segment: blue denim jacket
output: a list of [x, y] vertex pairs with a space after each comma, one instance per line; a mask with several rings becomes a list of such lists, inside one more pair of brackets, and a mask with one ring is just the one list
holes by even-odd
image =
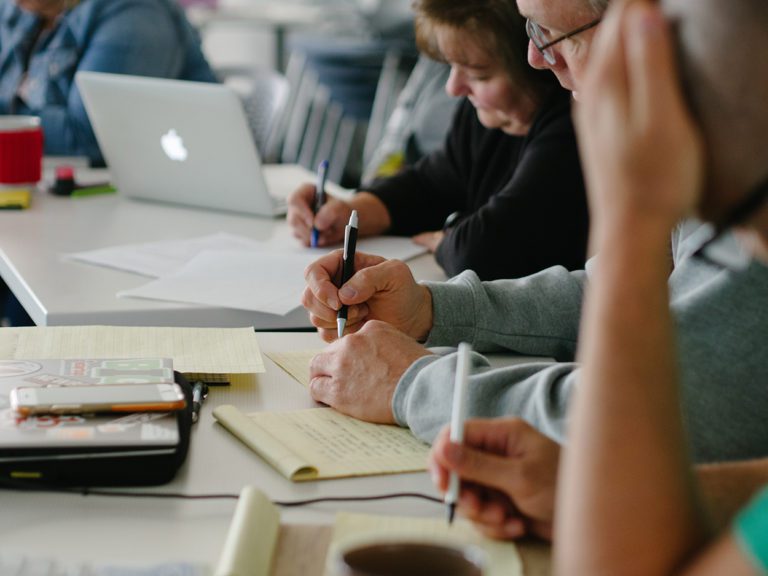
[[[53, 29], [41, 35], [36, 45], [32, 46], [40, 20], [34, 15], [18, 8], [13, 0], [0, 0], [0, 114], [33, 114], [41, 116], [45, 137], [45, 153], [56, 155], [86, 155], [97, 165], [103, 160], [74, 80], [76, 71], [85, 70], [211, 82], [217, 81], [201, 51], [199, 38], [174, 0], [83, 0], [73, 8], [63, 13]], [[18, 95], [27, 58], [29, 62], [22, 100]]]

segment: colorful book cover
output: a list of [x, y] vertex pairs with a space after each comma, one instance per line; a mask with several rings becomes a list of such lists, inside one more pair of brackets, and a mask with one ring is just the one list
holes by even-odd
[[172, 383], [174, 379], [171, 359], [148, 358], [144, 359], [73, 359], [51, 360], [0, 360], [0, 461], [7, 455], [13, 454], [16, 461], [20, 452], [33, 451], [70, 452], [137, 449], [155, 450], [175, 447], [179, 441], [178, 423], [175, 414], [159, 413], [106, 414], [94, 415], [45, 415], [21, 418], [11, 409], [9, 398], [12, 389], [22, 386], [73, 386], [86, 384], [145, 383]]

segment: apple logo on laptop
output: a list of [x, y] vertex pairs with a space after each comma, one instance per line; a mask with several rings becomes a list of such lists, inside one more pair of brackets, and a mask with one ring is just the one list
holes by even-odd
[[178, 134], [175, 129], [171, 129], [161, 137], [161, 145], [165, 153], [171, 160], [181, 162], [185, 161], [188, 155], [188, 151], [184, 145], [183, 140]]

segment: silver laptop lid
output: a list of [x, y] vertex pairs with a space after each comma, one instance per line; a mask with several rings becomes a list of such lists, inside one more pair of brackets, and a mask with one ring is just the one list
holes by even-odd
[[229, 87], [214, 84], [79, 71], [76, 80], [98, 141], [119, 193], [135, 198], [265, 216], [274, 216], [285, 212], [284, 204], [279, 203], [269, 194], [260, 159], [238, 96]]

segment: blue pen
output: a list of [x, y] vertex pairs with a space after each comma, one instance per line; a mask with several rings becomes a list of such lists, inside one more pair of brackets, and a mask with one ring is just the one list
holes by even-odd
[[[325, 185], [328, 166], [328, 160], [324, 160], [320, 162], [318, 168], [314, 202], [313, 213], [316, 215], [322, 207], [325, 201]], [[311, 232], [311, 247], [315, 248], [318, 246], [319, 232], [313, 225]]]

